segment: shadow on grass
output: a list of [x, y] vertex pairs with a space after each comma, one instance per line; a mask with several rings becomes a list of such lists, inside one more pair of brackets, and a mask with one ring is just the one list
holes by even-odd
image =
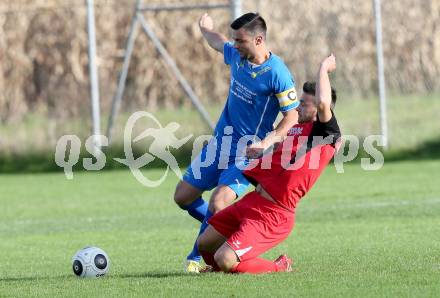
[[200, 274], [190, 274], [182, 272], [166, 272], [168, 273], [160, 272], [143, 272], [145, 273], [128, 274], [114, 275], [110, 277], [113, 278], [123, 278], [121, 279], [130, 278], [155, 278], [162, 279], [160, 278], [179, 277], [189, 277], [193, 278], [195, 276], [200, 276]]
[[385, 154], [386, 161], [391, 161], [414, 160], [423, 160], [440, 159], [440, 135], [438, 138], [425, 142], [413, 149], [402, 150], [398, 151], [391, 151]]
[[[26, 173], [63, 172], [63, 168], [59, 167], [55, 161], [55, 152], [27, 152], [23, 153], [18, 153], [0, 154], [0, 173]], [[101, 170], [128, 169], [128, 167], [114, 160], [114, 158], [120, 158], [125, 159], [125, 153], [122, 146], [114, 146], [112, 147], [103, 149], [106, 158], [105, 167]], [[178, 150], [171, 150], [171, 152], [178, 162], [181, 167], [185, 167], [190, 163], [192, 151], [192, 146], [185, 146]], [[72, 167], [73, 172], [78, 172], [85, 171], [83, 164], [83, 158], [92, 158], [92, 162], [95, 163], [96, 159], [89, 152], [83, 151], [80, 153], [78, 161]], [[156, 158], [141, 169], [151, 169], [164, 168], [168, 165], [158, 158]], [[145, 153], [145, 147], [144, 149], [133, 147], [133, 155], [136, 159]]]
[[[27, 152], [29, 153], [11, 154], [0, 154], [0, 173], [28, 173], [57, 172], [62, 173], [63, 169], [56, 165], [55, 160], [55, 152]], [[390, 162], [396, 161], [427, 160], [440, 159], [440, 136], [425, 142], [415, 148], [402, 150], [391, 150], [384, 153], [385, 161]], [[125, 154], [122, 146], [114, 146], [110, 148], [105, 148], [106, 163], [103, 170], [124, 169], [128, 169], [128, 167], [120, 163], [116, 162], [113, 158], [125, 158]], [[180, 167], [185, 167], [190, 163], [192, 152], [192, 146], [187, 145], [177, 150], [170, 150], [178, 162]], [[91, 158], [91, 154], [87, 152], [81, 152], [78, 162], [73, 167], [73, 172], [85, 171], [83, 167], [83, 158]], [[154, 160], [141, 169], [153, 169], [164, 168], [168, 165], [156, 157]], [[133, 154], [135, 158], [141, 156], [146, 152], [144, 148], [142, 149], [134, 147]], [[361, 150], [354, 162], [358, 161], [361, 157], [371, 157], [365, 151]], [[96, 159], [92, 158], [94, 163]]]
[[[189, 274], [182, 272], [146, 272], [142, 273], [126, 274], [114, 275], [110, 274], [102, 278], [109, 279], [107, 278], [114, 279], [120, 279], [141, 278], [156, 278], [158, 279], [174, 277], [188, 277], [193, 278], [196, 276], [200, 276], [200, 274]], [[67, 275], [57, 276], [50, 277], [52, 276], [34, 276], [16, 277], [12, 277], [0, 278], [0, 282], [17, 282], [36, 281], [64, 279], [71, 278], [75, 279], [76, 277], [72, 274]]]
[[32, 281], [45, 280], [64, 279], [72, 277], [75, 277], [72, 275], [63, 275], [61, 276], [41, 276], [43, 277], [36, 276], [16, 277], [12, 277], [0, 278], [0, 282], [17, 282]]

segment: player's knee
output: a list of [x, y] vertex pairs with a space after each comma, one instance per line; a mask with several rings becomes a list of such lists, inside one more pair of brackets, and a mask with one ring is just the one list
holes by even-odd
[[211, 213], [214, 214], [218, 212], [226, 207], [226, 205], [224, 201], [220, 199], [218, 199], [212, 200], [214, 199], [210, 200], [208, 208]]
[[236, 265], [237, 261], [235, 254], [232, 254], [224, 250], [220, 249], [214, 254], [214, 259], [216, 263], [222, 271], [226, 272], [230, 272], [233, 268]]
[[224, 187], [224, 188], [216, 190], [211, 197], [211, 198], [209, 202], [209, 210], [214, 214], [223, 209], [233, 202], [236, 197], [236, 194], [231, 189]]
[[174, 195], [174, 200], [177, 205], [181, 208], [183, 208], [191, 203], [191, 202], [181, 184], [179, 183], [176, 187]]
[[184, 198], [180, 191], [179, 190], [177, 186], [174, 194], [174, 200], [177, 205], [182, 208], [184, 206], [185, 206], [184, 202]]
[[181, 208], [186, 210], [186, 208], [185, 207], [189, 205], [199, 198], [203, 192], [197, 188], [184, 181], [180, 181], [176, 187], [174, 195], [174, 200], [177, 205]]

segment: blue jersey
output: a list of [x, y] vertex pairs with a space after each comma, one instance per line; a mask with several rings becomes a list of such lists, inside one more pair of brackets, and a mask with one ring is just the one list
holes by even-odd
[[263, 64], [255, 66], [250, 64], [246, 59], [242, 59], [237, 49], [234, 48], [231, 43], [225, 43], [224, 48], [224, 61], [230, 68], [231, 75], [229, 92], [226, 104], [217, 124], [215, 130], [215, 136], [218, 138], [224, 135], [224, 128], [231, 125], [233, 129], [232, 138], [231, 155], [235, 155], [237, 143], [242, 136], [256, 136], [260, 139], [264, 139], [267, 134], [273, 130], [273, 124], [279, 112], [283, 112], [288, 111], [297, 107], [299, 103], [295, 89], [295, 83], [293, 78], [283, 61], [277, 56], [271, 53], [270, 57]]

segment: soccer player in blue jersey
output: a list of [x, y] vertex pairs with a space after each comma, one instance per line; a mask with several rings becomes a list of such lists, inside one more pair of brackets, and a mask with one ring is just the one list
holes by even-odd
[[[294, 80], [287, 67], [279, 57], [269, 51], [266, 45], [266, 23], [259, 14], [247, 13], [235, 20], [231, 25], [232, 43], [223, 35], [214, 31], [213, 19], [205, 13], [200, 19], [199, 24], [200, 29], [209, 46], [223, 54], [225, 64], [229, 65], [231, 74], [230, 86], [227, 101], [214, 131], [214, 136], [193, 161], [176, 188], [174, 199], [178, 206], [185, 210], [193, 217], [202, 222], [200, 233], [204, 231], [211, 216], [229, 205], [246, 190], [249, 183], [241, 173], [247, 158], [258, 158], [262, 152], [287, 135], [288, 130], [298, 121], [295, 109], [299, 104], [296, 93]], [[200, 257], [196, 244], [187, 258], [186, 272], [200, 272]], [[208, 205], [201, 197], [203, 191], [214, 189]], [[283, 117], [275, 129], [273, 124], [279, 112], [283, 112]], [[243, 139], [251, 142], [249, 146]]]

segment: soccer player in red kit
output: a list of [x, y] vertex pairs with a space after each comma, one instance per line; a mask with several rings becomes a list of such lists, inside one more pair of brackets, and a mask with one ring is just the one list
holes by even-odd
[[207, 265], [212, 266], [212, 270], [235, 273], [261, 273], [283, 271], [291, 271], [292, 260], [287, 255], [281, 255], [275, 262], [257, 257], [272, 248], [287, 238], [294, 225], [295, 209], [299, 201], [311, 188], [336, 152], [341, 134], [333, 110], [336, 99], [336, 93], [330, 86], [329, 73], [336, 69], [336, 61], [333, 54], [322, 61], [318, 74], [317, 82], [308, 82], [304, 84], [300, 105], [297, 109], [300, 123], [290, 129], [288, 136], [272, 153], [252, 162], [243, 172], [246, 178], [256, 187], [255, 191], [248, 193], [245, 197], [214, 215], [209, 221], [208, 229], [198, 238], [198, 247]]

